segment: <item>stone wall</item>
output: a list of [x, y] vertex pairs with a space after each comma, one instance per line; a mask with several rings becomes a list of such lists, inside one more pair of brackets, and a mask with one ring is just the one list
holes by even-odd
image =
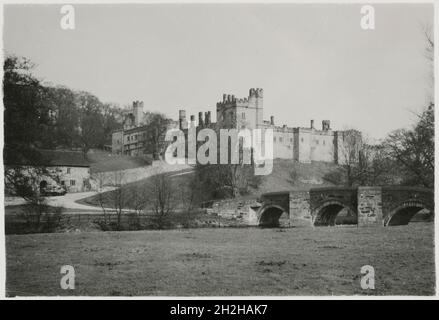
[[285, 191], [283, 192], [274, 192], [265, 194], [261, 196], [261, 200], [264, 204], [264, 206], [275, 205], [285, 209], [283, 210], [289, 214], [290, 204], [290, 193], [289, 191]]
[[311, 220], [310, 200], [310, 196], [309, 191], [293, 191], [295, 192], [290, 192], [289, 199], [290, 215], [290, 219], [307, 219]]
[[324, 188], [314, 188], [310, 189], [310, 197], [311, 211], [314, 215], [318, 209], [322, 206], [329, 203], [339, 203], [345, 207], [349, 208], [351, 211], [355, 212], [357, 208], [357, 188], [339, 187], [326, 187]]
[[215, 214], [221, 217], [228, 219], [238, 219], [247, 225], [258, 225], [257, 211], [261, 205], [254, 200], [241, 200], [231, 199], [229, 200], [223, 200], [217, 201], [212, 204], [212, 208], [211, 213]]
[[112, 186], [122, 184], [122, 185], [144, 179], [156, 174], [160, 173], [180, 171], [181, 170], [186, 170], [192, 168], [191, 166], [186, 164], [172, 165], [160, 160], [154, 161], [151, 166], [145, 166], [136, 168], [128, 169], [117, 171], [108, 171], [104, 172], [92, 173], [91, 177], [97, 189], [104, 187]]
[[434, 210], [434, 194], [433, 190], [423, 189], [425, 188], [407, 187], [400, 187], [393, 186], [389, 187], [382, 187], [383, 208], [383, 212], [386, 213], [383, 218], [386, 218], [386, 214], [389, 214], [404, 203], [412, 202], [413, 203], [421, 203], [425, 205], [429, 210]]
[[282, 209], [289, 214], [291, 225], [298, 226], [300, 222], [308, 221], [315, 226], [324, 225], [335, 225], [339, 217], [338, 223], [356, 224], [361, 227], [366, 226], [382, 226], [407, 224], [418, 211], [425, 209], [430, 211], [434, 211], [434, 191], [429, 189], [400, 186], [381, 187], [377, 186], [369, 186], [356, 188], [338, 187], [314, 188], [307, 191], [275, 192], [261, 195], [261, 210], [277, 219], [278, 212], [276, 210]]
[[331, 130], [325, 131], [316, 130], [312, 133], [310, 144], [311, 142], [311, 152], [310, 157], [312, 162], [313, 161], [334, 162], [334, 134]]
[[382, 187], [358, 187], [358, 203], [357, 207], [358, 215], [358, 226], [372, 226], [383, 225], [382, 192]]

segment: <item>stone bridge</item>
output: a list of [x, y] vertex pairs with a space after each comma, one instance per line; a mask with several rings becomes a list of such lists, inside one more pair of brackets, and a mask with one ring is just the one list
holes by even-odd
[[258, 224], [262, 226], [275, 226], [279, 224], [279, 218], [286, 212], [292, 225], [306, 222], [314, 226], [320, 226], [335, 225], [337, 215], [343, 211], [354, 218], [358, 226], [387, 226], [408, 224], [411, 219], [415, 214], [424, 209], [434, 212], [434, 192], [430, 189], [413, 187], [391, 186], [382, 187], [376, 186], [369, 187], [347, 188], [338, 187], [314, 188], [307, 191], [291, 191], [267, 193], [260, 197], [261, 206], [257, 211]]

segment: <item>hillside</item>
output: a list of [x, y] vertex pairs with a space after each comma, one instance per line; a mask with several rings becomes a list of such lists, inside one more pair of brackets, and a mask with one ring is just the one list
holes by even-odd
[[274, 160], [273, 172], [269, 175], [263, 177], [262, 182], [258, 189], [251, 192], [256, 195], [263, 194], [261, 193], [289, 190], [304, 190], [316, 187], [332, 186], [322, 178], [328, 173], [337, 168], [337, 165], [330, 163], [319, 162], [307, 163], [301, 163], [283, 159]]
[[87, 152], [87, 158], [91, 163], [90, 170], [91, 168], [91, 173], [114, 171], [136, 168], [146, 166], [151, 164], [152, 160], [145, 157], [136, 157], [121, 155], [115, 155], [108, 151], [94, 149]]
[[[241, 198], [255, 198], [264, 193], [276, 191], [291, 190], [304, 190], [316, 187], [328, 186], [332, 185], [322, 180], [325, 174], [334, 170], [337, 166], [332, 164], [317, 162], [307, 164], [294, 162], [290, 160], [277, 159], [274, 161], [273, 172], [269, 175], [263, 176], [262, 181], [258, 189], [250, 190], [250, 193]], [[176, 202], [181, 203], [191, 192], [191, 188], [190, 184], [192, 177], [192, 173], [189, 168], [178, 172], [168, 172], [172, 180], [172, 185], [175, 186], [178, 196]], [[126, 207], [132, 207], [135, 195], [140, 190], [146, 190], [151, 183], [150, 177], [132, 183], [126, 184], [123, 188]], [[81, 203], [90, 205], [99, 206], [98, 196], [93, 196], [79, 201]], [[115, 191], [108, 191], [103, 198], [108, 199], [108, 205], [111, 206], [113, 197], [111, 193]]]

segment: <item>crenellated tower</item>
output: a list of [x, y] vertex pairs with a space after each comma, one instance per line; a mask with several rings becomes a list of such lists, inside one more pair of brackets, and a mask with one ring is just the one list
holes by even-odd
[[217, 120], [219, 127], [226, 128], [237, 128], [239, 129], [245, 127], [251, 129], [263, 127], [263, 89], [259, 88], [251, 88], [249, 91], [249, 96], [246, 98], [237, 98], [233, 95], [229, 94], [223, 94], [223, 100], [217, 103]]
[[133, 104], [133, 110], [134, 122], [134, 126], [136, 127], [140, 126], [140, 125], [143, 120], [143, 111], [144, 105], [143, 101], [134, 101]]

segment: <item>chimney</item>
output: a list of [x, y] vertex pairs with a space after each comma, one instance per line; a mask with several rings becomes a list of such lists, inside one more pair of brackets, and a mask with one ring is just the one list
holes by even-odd
[[211, 112], [209, 111], [207, 112], [205, 112], [205, 124], [206, 126], [211, 124]]
[[199, 112], [198, 115], [198, 126], [203, 127], [204, 125], [203, 116], [203, 112]]
[[227, 98], [227, 94], [223, 94], [223, 102], [226, 102]]
[[271, 116], [270, 119], [270, 123], [273, 127], [275, 125], [274, 122], [274, 116]]
[[179, 110], [179, 126], [180, 130], [188, 129], [187, 128], [186, 112], [186, 110]]
[[192, 115], [190, 117], [190, 126], [191, 128], [195, 127], [195, 117], [196, 116]]
[[310, 124], [311, 129], [314, 129], [314, 120], [312, 120], [311, 119]]
[[330, 127], [330, 120], [323, 120], [322, 123], [322, 130], [325, 131], [331, 130]]

